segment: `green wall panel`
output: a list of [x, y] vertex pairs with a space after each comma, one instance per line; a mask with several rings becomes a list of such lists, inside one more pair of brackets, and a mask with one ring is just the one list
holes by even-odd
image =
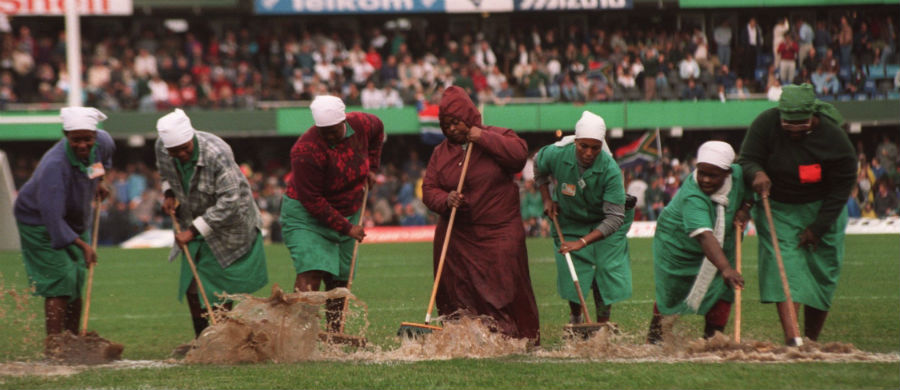
[[[370, 113], [379, 117], [383, 123], [387, 134], [417, 134], [419, 131], [419, 122], [417, 112], [414, 107], [395, 108], [371, 110], [358, 107], [351, 106], [346, 108], [347, 112], [358, 111]], [[287, 135], [296, 136], [301, 134], [314, 124], [310, 110], [307, 108], [286, 108], [277, 110], [276, 119], [278, 135]]]
[[659, 103], [655, 102], [633, 102], [626, 105], [626, 118], [627, 128], [644, 128], [667, 127], [675, 126], [701, 128], [730, 127], [747, 127], [761, 111], [773, 107], [776, 103], [763, 100], [761, 101], [738, 101], [722, 103], [718, 101], [678, 102]]

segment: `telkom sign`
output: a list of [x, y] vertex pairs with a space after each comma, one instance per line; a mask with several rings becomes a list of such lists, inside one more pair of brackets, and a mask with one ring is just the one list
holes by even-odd
[[[66, 0], [0, 0], [0, 14], [4, 14], [14, 16], [49, 16], [64, 15]], [[132, 0], [77, 0], [80, 15], [131, 15], [133, 12], [133, 7]]]
[[260, 14], [351, 14], [372, 13], [416, 13], [445, 12], [444, 0], [255, 0], [255, 13]]

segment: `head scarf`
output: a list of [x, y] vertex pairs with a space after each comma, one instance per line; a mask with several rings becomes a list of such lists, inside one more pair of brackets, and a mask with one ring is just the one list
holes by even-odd
[[[470, 127], [475, 126], [482, 127], [482, 116], [475, 105], [463, 89], [457, 86], [451, 86], [444, 90], [439, 105], [439, 119], [442, 123], [449, 117], [455, 118], [463, 122]], [[441, 125], [442, 131], [446, 126]]]
[[180, 109], [175, 109], [174, 112], [168, 114], [159, 119], [157, 123], [157, 128], [159, 135], [162, 140], [165, 147], [170, 148], [176, 147], [184, 144], [193, 139], [195, 130], [192, 126], [189, 117]]
[[95, 108], [91, 107], [66, 107], [61, 109], [60, 114], [62, 121], [64, 131], [84, 130], [97, 131], [97, 124], [101, 121], [107, 119], [107, 116]]
[[735, 153], [732, 147], [728, 143], [720, 141], [708, 141], [701, 145], [697, 153], [697, 163], [707, 163], [728, 171], [735, 158]]
[[310, 106], [316, 127], [326, 127], [335, 125], [341, 123], [346, 119], [345, 110], [345, 105], [341, 99], [337, 97], [329, 95], [318, 95], [313, 101]]
[[782, 87], [782, 93], [779, 101], [778, 108], [782, 120], [791, 121], [798, 121], [807, 120], [814, 114], [832, 121], [839, 126], [843, 125], [844, 120], [839, 111], [830, 104], [816, 99], [814, 89], [812, 85], [807, 83], [800, 85], [789, 85]]
[[605, 139], [606, 128], [605, 121], [599, 116], [588, 111], [584, 111], [581, 117], [575, 126], [575, 135], [564, 137], [554, 145], [561, 147], [572, 143], [577, 139], [586, 138], [595, 139], [603, 142], [603, 150], [612, 157], [611, 151]]

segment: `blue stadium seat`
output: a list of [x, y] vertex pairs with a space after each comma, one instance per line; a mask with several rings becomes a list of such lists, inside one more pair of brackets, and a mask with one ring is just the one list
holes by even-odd
[[766, 77], [767, 71], [767, 69], [763, 68], [757, 68], [754, 73], [755, 80], [759, 82], [763, 81]]
[[900, 92], [892, 91], [887, 93], [887, 98], [893, 100], [895, 100], [900, 99]]
[[820, 100], [830, 102], [835, 100], [833, 95], [824, 95], [819, 97]]
[[850, 68], [846, 67], [841, 67], [838, 73], [839, 78], [843, 81], [845, 81], [849, 80], [851, 76], [851, 72]]
[[849, 94], [841, 94], [837, 96], [837, 100], [842, 102], [851, 101], [853, 100], [853, 96]]
[[883, 66], [879, 65], [873, 65], [875, 66], [870, 66], [868, 69], [869, 73], [868, 75], [869, 79], [874, 80], [876, 80], [881, 79], [886, 77], [885, 69]]
[[866, 93], [857, 93], [856, 95], [855, 93], [854, 99], [858, 101], [863, 101], [868, 100], [869, 95]]
[[874, 79], [870, 78], [870, 79], [866, 80], [863, 87], [863, 91], [867, 94], [872, 95], [876, 93], [877, 93], [877, 89], [876, 84]]
[[888, 78], [893, 78], [900, 69], [900, 65], [894, 64], [890, 64], [892, 65], [886, 65], [885, 68], [885, 77]]

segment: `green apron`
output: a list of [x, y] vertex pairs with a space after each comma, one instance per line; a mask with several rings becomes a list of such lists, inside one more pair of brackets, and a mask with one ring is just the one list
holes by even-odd
[[[30, 282], [35, 288], [34, 295], [46, 297], [68, 297], [73, 300], [81, 297], [81, 293], [86, 277], [86, 265], [83, 252], [77, 245], [71, 244], [61, 249], [53, 249], [46, 227], [42, 225], [28, 225], [17, 223], [19, 232], [24, 264]], [[84, 242], [90, 242], [90, 233], [86, 231], [79, 236]]]
[[[845, 230], [848, 220], [846, 207], [822, 237], [815, 251], [798, 248], [799, 234], [816, 219], [822, 201], [799, 204], [789, 204], [770, 200], [770, 204], [779, 245], [793, 301], [826, 311], [830, 308], [839, 277], [844, 254], [844, 244]], [[759, 240], [759, 280], [761, 301], [766, 303], [786, 301], [776, 260], [774, 254], [769, 226], [762, 207], [754, 207], [753, 218], [756, 223]]]
[[[345, 281], [349, 278], [352, 255], [355, 240], [351, 237], [340, 233], [322, 224], [304, 208], [301, 202], [284, 195], [282, 203], [280, 219], [284, 241], [289, 250], [297, 274], [315, 270], [329, 272], [337, 280]], [[356, 225], [360, 217], [359, 209], [354, 215], [347, 218], [350, 223]]]
[[[268, 284], [268, 277], [266, 259], [263, 247], [263, 239], [260, 232], [253, 245], [247, 253], [223, 269], [217, 260], [208, 244], [202, 236], [189, 242], [187, 246], [197, 269], [197, 272], [210, 303], [214, 305], [226, 302], [226, 300], [219, 298], [219, 294], [228, 294], [253, 293]], [[193, 279], [193, 274], [184, 255], [182, 254], [178, 296], [179, 300], [183, 299]], [[201, 307], [206, 305], [201, 301]]]
[[[559, 206], [559, 223], [566, 241], [575, 241], [591, 232], [605, 218], [602, 209], [604, 202], [625, 205], [624, 184], [620, 170], [614, 159], [608, 153], [601, 153], [591, 167], [580, 173], [575, 153], [575, 143], [560, 147], [551, 144], [541, 149], [535, 159], [539, 171], [549, 173], [558, 180], [552, 195]], [[587, 296], [592, 284], [596, 282], [605, 304], [611, 304], [630, 298], [632, 293], [632, 279], [626, 234], [634, 218], [634, 210], [628, 210], [625, 216], [625, 222], [617, 232], [578, 251], [570, 252], [583, 294]], [[557, 253], [560, 245], [555, 227], [552, 227], [557, 268], [557, 291], [562, 298], [577, 303], [579, 299], [564, 255]]]

